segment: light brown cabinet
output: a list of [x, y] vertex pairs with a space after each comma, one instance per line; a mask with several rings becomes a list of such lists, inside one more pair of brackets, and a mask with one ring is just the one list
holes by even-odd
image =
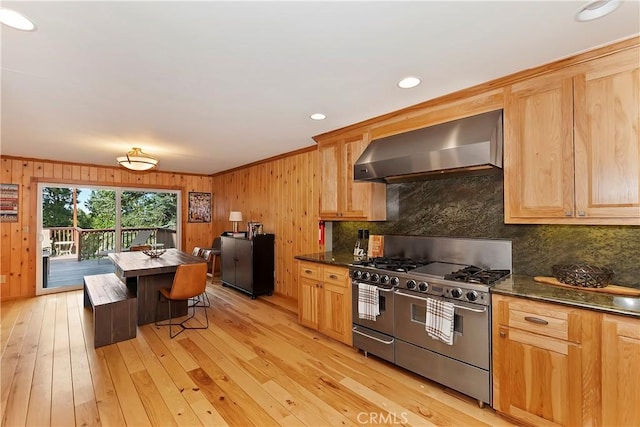
[[504, 149], [505, 223], [619, 224], [640, 224], [640, 66], [638, 62], [640, 48], [635, 47], [514, 84], [505, 90], [505, 144]]
[[349, 345], [352, 343], [351, 324], [352, 298], [347, 268], [335, 266], [323, 265], [318, 263], [299, 261], [298, 321], [303, 325], [315, 329], [324, 334]]
[[354, 134], [330, 138], [326, 140], [319, 139], [318, 146], [321, 167], [320, 186], [321, 190], [320, 201], [320, 217], [325, 220], [386, 220], [386, 185], [379, 183], [353, 182], [353, 165], [369, 143], [368, 132], [358, 132]]
[[598, 424], [599, 413], [596, 407], [598, 392], [593, 393], [599, 386], [598, 355], [594, 348], [599, 348], [599, 314], [591, 311], [499, 295], [493, 295], [493, 406], [499, 412], [530, 425], [565, 426], [594, 425]]
[[640, 426], [640, 319], [607, 314], [603, 315], [602, 369], [602, 426]]

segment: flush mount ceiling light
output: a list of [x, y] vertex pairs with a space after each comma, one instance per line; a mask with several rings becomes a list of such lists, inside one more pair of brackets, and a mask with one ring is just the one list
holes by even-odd
[[315, 113], [311, 115], [310, 118], [314, 120], [322, 120], [326, 119], [326, 115], [325, 115], [321, 113]]
[[29, 19], [23, 15], [13, 10], [5, 8], [0, 8], [0, 23], [4, 24], [15, 29], [26, 31], [35, 31], [36, 27], [34, 23]]
[[586, 5], [579, 9], [575, 16], [575, 19], [580, 22], [591, 21], [607, 15], [611, 13], [621, 5], [621, 0], [595, 0], [586, 4]]
[[140, 148], [135, 147], [124, 156], [117, 158], [118, 163], [122, 166], [128, 169], [135, 171], [144, 171], [149, 170], [157, 166], [158, 160], [151, 156], [147, 154], [142, 152]]
[[411, 76], [404, 78], [398, 82], [398, 86], [401, 88], [406, 89], [412, 88], [417, 86], [422, 82], [419, 78]]

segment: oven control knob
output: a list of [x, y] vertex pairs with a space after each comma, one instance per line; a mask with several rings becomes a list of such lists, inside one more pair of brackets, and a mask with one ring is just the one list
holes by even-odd
[[388, 275], [383, 275], [382, 277], [381, 275], [380, 282], [382, 284], [388, 284], [390, 279]]
[[358, 270], [355, 270], [353, 273], [353, 278], [358, 279], [360, 279], [362, 276], [362, 272]]
[[468, 301], [476, 301], [478, 298], [478, 294], [477, 292], [472, 290], [472, 291], [467, 292], [466, 297]]
[[416, 281], [414, 280], [408, 280], [406, 284], [406, 287], [409, 289], [415, 289], [416, 287]]
[[393, 286], [397, 286], [399, 285], [399, 281], [398, 277], [392, 277], [390, 280], [391, 285]]
[[426, 292], [428, 289], [428, 284], [425, 282], [420, 282], [418, 285], [419, 290], [423, 292]]
[[460, 288], [456, 288], [451, 290], [451, 296], [454, 298], [460, 298], [462, 295], [462, 291]]
[[365, 280], [369, 280], [371, 276], [372, 275], [368, 272], [364, 272], [363, 274], [362, 272], [362, 279]]
[[371, 276], [371, 281], [373, 282], [377, 282], [379, 279], [379, 274], [375, 273], [372, 273]]

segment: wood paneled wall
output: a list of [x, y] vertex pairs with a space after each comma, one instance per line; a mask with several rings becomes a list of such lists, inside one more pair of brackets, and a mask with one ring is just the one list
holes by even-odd
[[318, 160], [317, 150], [313, 147], [284, 157], [276, 158], [237, 170], [213, 176], [214, 233], [219, 234], [232, 228], [232, 224], [228, 221], [229, 211], [242, 211], [244, 223], [238, 225], [241, 232], [249, 221], [263, 222], [265, 232], [275, 234], [275, 293], [297, 300], [297, 262], [293, 259], [295, 255], [318, 252], [325, 250], [318, 244], [318, 209], [319, 203]]
[[189, 251], [195, 246], [209, 247], [213, 237], [213, 223], [187, 223], [187, 209], [188, 191], [212, 192], [212, 177], [205, 175], [182, 174], [166, 172], [132, 173], [120, 168], [78, 164], [32, 159], [25, 159], [3, 156], [1, 160], [0, 183], [19, 184], [19, 215], [18, 222], [0, 224], [0, 275], [5, 275], [5, 283], [0, 284], [0, 300], [31, 296], [35, 295], [36, 266], [37, 196], [37, 182], [51, 182], [83, 186], [92, 185], [176, 189], [182, 191], [182, 249]]

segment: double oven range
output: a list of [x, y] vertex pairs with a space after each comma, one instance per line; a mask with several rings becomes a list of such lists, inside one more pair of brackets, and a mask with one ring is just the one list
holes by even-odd
[[[491, 308], [490, 287], [511, 274], [511, 242], [506, 240], [445, 238], [410, 236], [385, 236], [385, 257], [355, 261], [349, 267], [353, 296], [353, 345], [358, 348], [467, 395], [477, 399], [479, 404], [492, 403], [491, 362]], [[425, 328], [428, 299], [450, 302], [454, 308], [454, 338], [452, 346], [430, 337]], [[360, 319], [358, 311], [359, 283], [377, 286], [379, 314], [374, 320]]]

